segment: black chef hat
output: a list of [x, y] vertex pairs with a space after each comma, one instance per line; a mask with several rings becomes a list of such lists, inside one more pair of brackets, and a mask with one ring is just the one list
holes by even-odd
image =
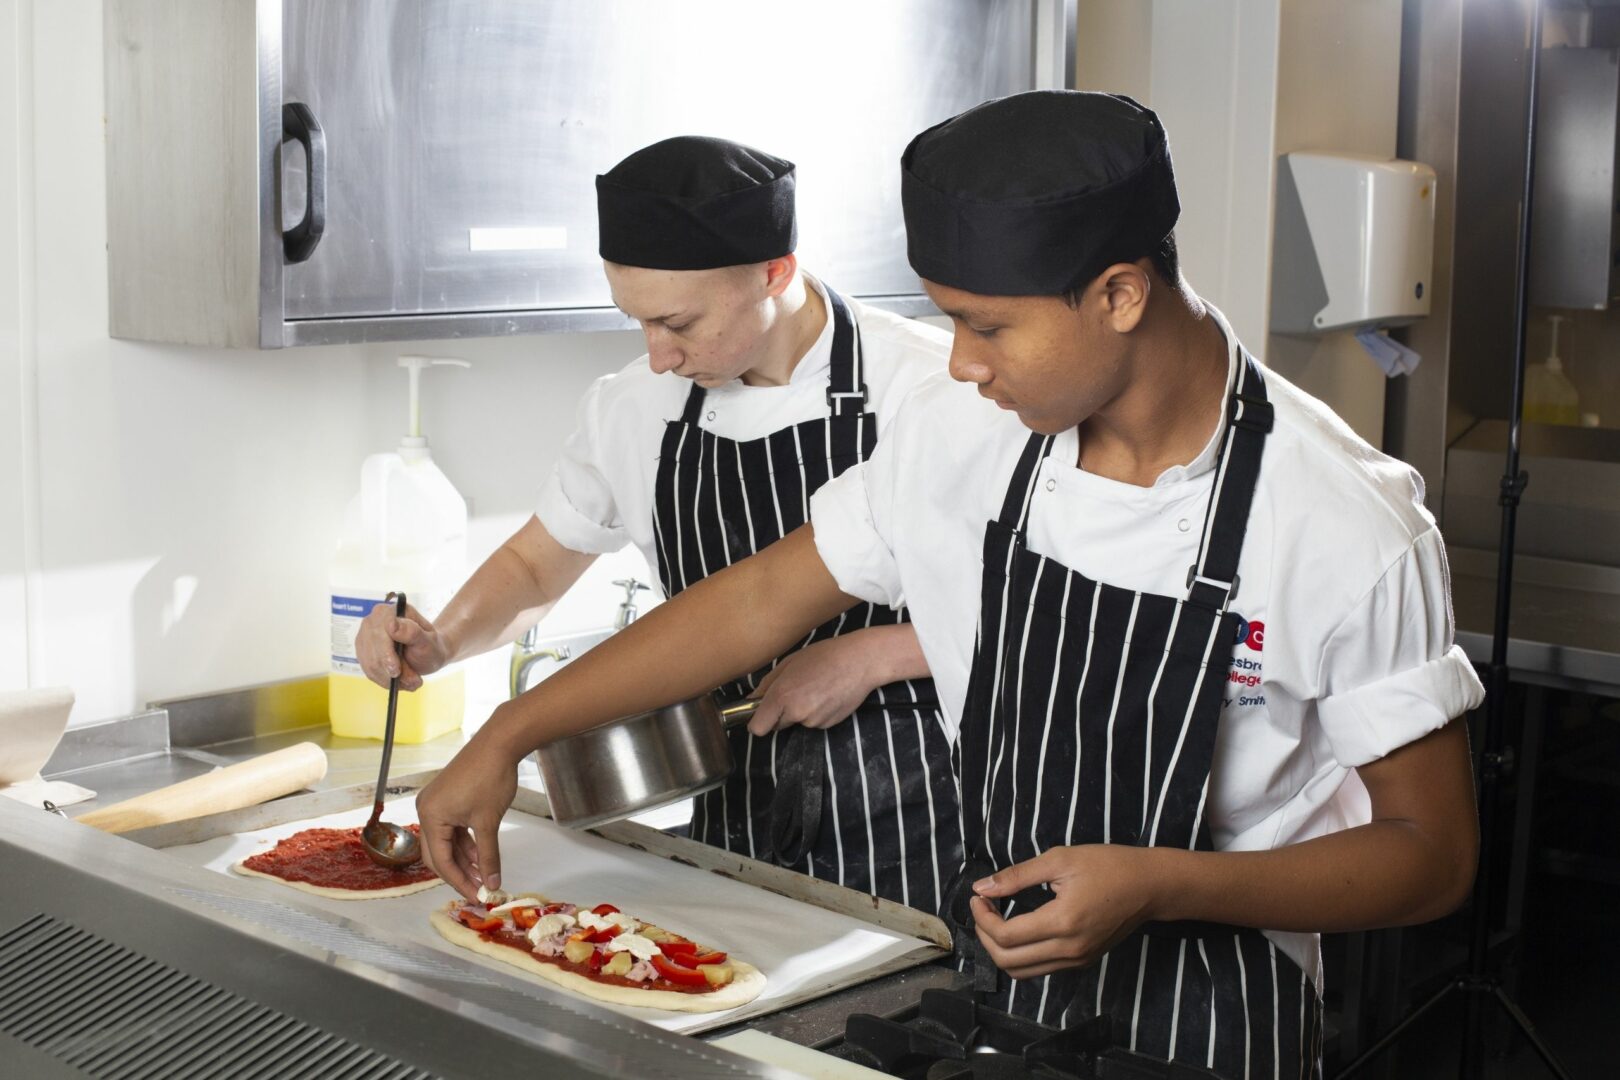
[[902, 156], [902, 194], [910, 263], [922, 278], [982, 295], [1058, 295], [1087, 282], [1113, 263], [1150, 256], [1175, 226], [1180, 211], [1165, 132], [1154, 113], [1126, 96], [1063, 90], [1027, 92], [983, 103], [914, 137]]
[[796, 245], [794, 164], [725, 139], [680, 135], [637, 150], [596, 180], [599, 218], [599, 253], [605, 260], [631, 266], [676, 270], [697, 270], [763, 262], [791, 253]]

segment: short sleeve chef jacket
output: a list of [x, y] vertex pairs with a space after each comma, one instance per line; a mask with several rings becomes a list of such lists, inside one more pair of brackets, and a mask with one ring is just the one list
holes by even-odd
[[[635, 543], [652, 567], [658, 566], [652, 521], [653, 491], [665, 423], [681, 417], [692, 382], [671, 373], [654, 374], [644, 355], [618, 372], [595, 381], [581, 400], [577, 424], [541, 494], [536, 516], [562, 546], [581, 553], [608, 554]], [[792, 425], [829, 415], [827, 392], [833, 328], [830, 310], [826, 325], [784, 386], [755, 387], [736, 380], [707, 392], [699, 424], [705, 430], [732, 441], [759, 438]], [[863, 305], [847, 298], [859, 329], [863, 352], [868, 411], [876, 414], [881, 438], [906, 395], [928, 376], [945, 368], [951, 346], [948, 331]], [[825, 299], [825, 288], [808, 274], [805, 281]]]

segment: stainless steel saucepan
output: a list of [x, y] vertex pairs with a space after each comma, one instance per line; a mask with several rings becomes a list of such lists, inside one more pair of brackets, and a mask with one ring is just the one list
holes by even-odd
[[712, 693], [628, 717], [551, 742], [535, 752], [555, 822], [580, 829], [612, 821], [702, 793], [723, 783], [735, 766], [726, 731], [749, 720], [760, 703], [752, 699], [722, 704]]

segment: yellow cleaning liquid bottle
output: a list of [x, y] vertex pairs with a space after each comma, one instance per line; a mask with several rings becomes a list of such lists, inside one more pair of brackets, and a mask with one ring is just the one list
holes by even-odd
[[[331, 666], [329, 677], [329, 718], [334, 735], [381, 740], [385, 730], [387, 690], [366, 679], [355, 655], [354, 642], [361, 620], [392, 591], [405, 591], [412, 606], [433, 621], [465, 578], [467, 514], [465, 501], [433, 461], [420, 421], [420, 374], [425, 367], [440, 365], [470, 366], [465, 361], [406, 356], [397, 361], [409, 373], [409, 428], [397, 451], [370, 455], [361, 466], [361, 489], [347, 507], [340, 545], [330, 570]], [[395, 739], [402, 743], [421, 743], [460, 728], [464, 711], [464, 675], [457, 665], [427, 676], [421, 689], [399, 695]]]
[[1524, 417], [1526, 421], [1551, 424], [1579, 425], [1581, 421], [1578, 392], [1564, 371], [1558, 351], [1559, 328], [1564, 316], [1551, 315], [1552, 333], [1549, 354], [1543, 363], [1528, 366], [1525, 379]]

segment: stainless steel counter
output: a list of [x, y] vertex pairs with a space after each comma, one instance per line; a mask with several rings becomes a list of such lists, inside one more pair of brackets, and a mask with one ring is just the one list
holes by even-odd
[[[1620, 698], [1620, 569], [1520, 555], [1515, 562], [1508, 663], [1515, 681]], [[1477, 664], [1490, 662], [1496, 581], [1496, 553], [1490, 551], [1448, 546], [1458, 642]]]
[[[117, 721], [70, 730], [44, 770], [48, 778], [68, 780], [97, 791], [97, 799], [66, 808], [70, 816], [301, 741], [313, 741], [327, 752], [331, 768], [316, 787], [325, 790], [373, 781], [380, 756], [379, 742], [334, 737], [326, 726], [300, 724], [314, 713], [312, 679], [180, 702]], [[191, 872], [137, 856], [138, 845], [82, 830], [67, 830], [65, 842], [55, 836], [63, 823], [23, 806], [0, 807], [0, 843], [12, 883], [0, 882], [0, 909], [27, 905], [27, 895], [51, 895], [70, 887], [85, 893], [85, 881], [75, 879], [71, 862], [94, 858], [99, 871], [115, 868], [119, 880], [147, 896], [199, 889], [199, 882], [175, 883], [166, 878]], [[863, 1012], [889, 1016], [913, 1003], [924, 987], [959, 985], [962, 977], [944, 966], [929, 966], [880, 978], [831, 996], [713, 1033], [715, 1039], [747, 1026], [809, 1047], [839, 1039], [848, 1015]], [[462, 732], [424, 744], [396, 747], [392, 770], [397, 777], [442, 767], [466, 741]], [[693, 1067], [664, 1069], [670, 1075], [771, 1075], [704, 1057], [699, 1060], [675, 1056]], [[171, 922], [160, 905], [151, 912], [150, 942], [172, 946], [173, 926], [160, 933], [154, 928]], [[376, 1032], [374, 1009], [369, 1005], [351, 1010], [363, 1020], [354, 1037], [363, 1044]], [[516, 1049], [531, 1053], [547, 1039], [531, 1031], [516, 1040]], [[635, 1071], [626, 1063], [578, 1075], [652, 1075]], [[433, 1039], [453, 1039], [461, 1025], [452, 1018], [430, 1033]], [[519, 776], [523, 786], [540, 788], [538, 771], [526, 760]], [[368, 972], [361, 975], [395, 988], [394, 974]], [[97, 881], [88, 902], [105, 904], [104, 883]], [[417, 987], [409, 992], [422, 1002], [445, 1003]], [[698, 1040], [659, 1034], [680, 1044], [702, 1046]], [[326, 999], [328, 987], [311, 992], [311, 1001]], [[252, 996], [254, 983], [241, 984], [237, 992]], [[430, 1008], [421, 1022], [439, 1024]], [[19, 888], [18, 875], [38, 880]], [[219, 972], [197, 968], [212, 979]], [[165, 881], [145, 881], [155, 873]], [[0, 1022], [0, 1043], [7, 1041]]]

